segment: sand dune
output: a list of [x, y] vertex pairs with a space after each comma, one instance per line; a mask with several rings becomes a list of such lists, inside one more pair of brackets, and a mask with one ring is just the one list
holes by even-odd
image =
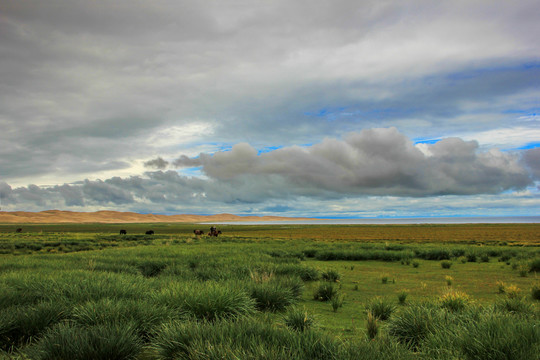
[[40, 212], [26, 212], [22, 211], [12, 212], [6, 212], [0, 211], [0, 223], [151, 223], [168, 222], [166, 223], [181, 222], [189, 223], [196, 222], [227, 221], [266, 221], [305, 220], [308, 218], [293, 218], [273, 216], [241, 216], [230, 214], [221, 214], [205, 216], [184, 214], [180, 215], [164, 215], [142, 214], [131, 212], [102, 211], [92, 212], [77, 212], [54, 210], [49, 210]]

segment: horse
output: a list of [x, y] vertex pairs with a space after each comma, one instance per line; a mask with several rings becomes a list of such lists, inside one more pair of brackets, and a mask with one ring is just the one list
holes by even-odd
[[16, 231], [16, 233], [21, 233], [22, 232], [22, 228], [18, 228], [14, 231]]
[[153, 230], [149, 230], [144, 234], [149, 235], [154, 235], [154, 231]]
[[119, 233], [121, 235], [126, 235], [127, 233], [127, 231], [123, 229], [121, 229]]
[[222, 232], [220, 230], [212, 229], [207, 235], [207, 236], [211, 236], [218, 237]]
[[196, 229], [195, 231], [194, 229], [194, 234], [197, 235], [202, 235], [204, 234], [202, 230], [200, 230]]

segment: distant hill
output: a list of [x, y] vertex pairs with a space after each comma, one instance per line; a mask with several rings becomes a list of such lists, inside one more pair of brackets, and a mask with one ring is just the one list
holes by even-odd
[[231, 214], [203, 215], [191, 215], [187, 214], [177, 215], [164, 215], [142, 214], [131, 212], [102, 211], [92, 212], [78, 212], [54, 210], [48, 210], [40, 212], [26, 212], [22, 211], [12, 212], [8, 212], [0, 211], [0, 223], [155, 223], [164, 222], [171, 223], [175, 222], [184, 223], [207, 222], [248, 221], [275, 221], [298, 220], [306, 220], [309, 218], [296, 218], [273, 216], [240, 216]]

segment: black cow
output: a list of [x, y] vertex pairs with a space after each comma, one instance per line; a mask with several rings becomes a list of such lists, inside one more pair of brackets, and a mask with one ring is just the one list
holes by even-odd
[[21, 233], [22, 232], [22, 228], [17, 228], [16, 231], [16, 233]]
[[144, 234], [149, 235], [154, 235], [154, 231], [153, 230], [149, 230]]
[[127, 231], [123, 229], [121, 229], [119, 233], [121, 234], [119, 235], [126, 235], [127, 233]]

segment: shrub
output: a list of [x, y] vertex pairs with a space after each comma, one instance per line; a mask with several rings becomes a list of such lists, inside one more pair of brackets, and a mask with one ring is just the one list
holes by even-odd
[[490, 258], [489, 258], [488, 254], [482, 254], [480, 257], [481, 262], [489, 262]]
[[385, 274], [381, 277], [381, 281], [383, 284], [387, 284], [388, 282], [389, 276], [386, 274]]
[[449, 290], [439, 297], [440, 306], [454, 312], [464, 310], [470, 302], [469, 296], [463, 292], [458, 291], [454, 290]]
[[453, 277], [449, 276], [445, 276], [445, 278], [447, 286], [452, 286], [453, 282], [454, 278], [453, 280]]
[[284, 321], [286, 326], [293, 330], [302, 332], [308, 330], [314, 326], [315, 320], [312, 316], [308, 314], [306, 310], [301, 310], [297, 308], [293, 308], [288, 311], [284, 317]]
[[406, 303], [407, 295], [408, 297], [408, 292], [404, 291], [402, 291], [397, 295], [398, 299], [400, 305], [404, 305]]
[[449, 269], [452, 265], [453, 264], [449, 261], [442, 261], [441, 263], [441, 267], [444, 269]]
[[395, 310], [395, 306], [388, 300], [380, 297], [376, 297], [369, 302], [366, 306], [367, 312], [371, 312], [374, 316], [383, 321], [389, 319], [391, 315]]
[[338, 282], [340, 278], [340, 274], [337, 271], [333, 270], [327, 270], [321, 274], [321, 278], [326, 281], [334, 282]]
[[70, 324], [59, 324], [48, 332], [33, 346], [29, 348], [26, 352], [30, 359], [41, 360], [72, 359], [77, 360], [112, 359], [134, 359], [139, 355], [142, 349], [142, 342], [137, 335], [133, 325], [126, 324], [118, 325], [101, 325], [89, 327], [81, 327]]
[[414, 268], [418, 268], [420, 264], [419, 262], [415, 260], [416, 261], [412, 261], [412, 264]]
[[327, 301], [331, 299], [337, 294], [337, 290], [336, 286], [332, 283], [328, 282], [322, 282], [314, 292], [313, 296], [315, 300], [322, 301]]

